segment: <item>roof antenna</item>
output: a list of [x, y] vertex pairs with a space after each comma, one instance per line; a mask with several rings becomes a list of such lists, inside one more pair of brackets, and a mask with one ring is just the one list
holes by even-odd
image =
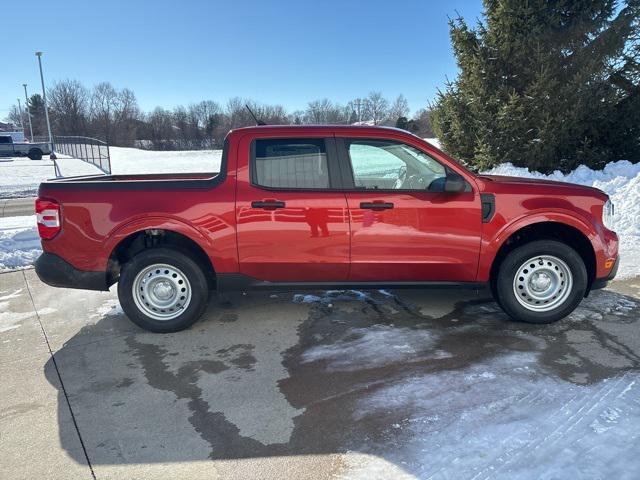
[[255, 121], [257, 126], [266, 125], [266, 123], [258, 119], [256, 116], [247, 104], [245, 104], [245, 106]]

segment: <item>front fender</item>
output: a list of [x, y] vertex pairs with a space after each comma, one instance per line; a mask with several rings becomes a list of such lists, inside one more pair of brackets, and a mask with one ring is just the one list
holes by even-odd
[[575, 228], [589, 239], [597, 259], [605, 257], [604, 245], [597, 227], [592, 220], [574, 212], [570, 215], [562, 211], [552, 210], [545, 210], [525, 215], [494, 229], [486, 228], [483, 234], [480, 259], [477, 278], [478, 281], [488, 281], [492, 265], [500, 249], [511, 236], [523, 228], [537, 223], [550, 222], [557, 222]]

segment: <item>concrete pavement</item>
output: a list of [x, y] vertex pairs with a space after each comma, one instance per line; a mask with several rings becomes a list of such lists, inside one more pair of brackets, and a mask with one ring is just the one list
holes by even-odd
[[0, 198], [0, 218], [5, 217], [32, 215], [36, 212], [34, 212], [35, 197], [26, 197], [22, 198], [10, 198], [4, 199]]
[[7, 478], [240, 478], [470, 478], [477, 474], [508, 477], [534, 464], [572, 474], [579, 465], [595, 475], [632, 478], [640, 467], [638, 458], [640, 414], [640, 279], [615, 285], [613, 289], [593, 293], [569, 319], [546, 327], [509, 322], [485, 294], [451, 291], [312, 292], [306, 295], [257, 293], [213, 297], [205, 318], [188, 331], [166, 335], [150, 334], [132, 325], [122, 313], [113, 290], [105, 293], [55, 289], [42, 284], [31, 270], [0, 274], [0, 376], [4, 388], [0, 402], [0, 469]]

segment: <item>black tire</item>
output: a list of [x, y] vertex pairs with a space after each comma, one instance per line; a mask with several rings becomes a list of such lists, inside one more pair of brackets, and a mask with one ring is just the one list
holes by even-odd
[[32, 160], [41, 160], [43, 156], [43, 154], [42, 150], [35, 148], [30, 150], [29, 149], [28, 157]]
[[501, 301], [497, 292], [497, 283], [496, 279], [491, 279], [490, 283], [489, 284], [491, 294], [494, 300], [498, 305], [498, 306], [504, 310], [503, 305], [502, 307]]
[[[499, 304], [502, 308], [512, 319], [529, 323], [541, 324], [552, 323], [568, 316], [579, 304], [584, 296], [588, 283], [587, 271], [584, 262], [578, 253], [570, 247], [562, 242], [551, 240], [538, 240], [521, 246], [508, 253], [499, 267], [498, 276], [495, 282], [495, 293]], [[571, 287], [563, 293], [561, 289], [558, 298], [564, 297], [563, 301], [548, 311], [535, 311], [530, 308], [551, 308], [543, 305], [538, 306], [530, 304], [543, 302], [536, 302], [534, 298], [528, 298], [524, 291], [517, 289], [528, 288], [520, 285], [514, 286], [517, 274], [522, 274], [522, 268], [528, 268], [524, 263], [535, 257], [545, 256], [554, 257], [562, 261], [568, 269], [571, 275]], [[518, 290], [524, 298], [523, 302], [531, 306], [526, 307], [520, 303], [514, 290]], [[535, 268], [547, 268], [545, 262], [539, 264], [536, 260]], [[546, 301], [558, 301], [555, 296]], [[518, 276], [518, 280], [522, 280], [523, 276]], [[557, 280], [562, 280], [561, 275]]]
[[[165, 333], [181, 331], [191, 326], [201, 317], [207, 307], [209, 296], [209, 287], [207, 279], [203, 271], [187, 253], [180, 250], [169, 248], [152, 248], [140, 253], [122, 267], [120, 278], [118, 284], [118, 295], [122, 308], [129, 319], [137, 325], [146, 330], [157, 333]], [[140, 307], [134, 298], [133, 287], [140, 272], [155, 264], [165, 264], [178, 270], [185, 278], [190, 288], [191, 298], [186, 308], [175, 308], [176, 311], [181, 311], [177, 317], [169, 319], [156, 319], [143, 310], [144, 306]], [[146, 303], [148, 309], [154, 307]]]

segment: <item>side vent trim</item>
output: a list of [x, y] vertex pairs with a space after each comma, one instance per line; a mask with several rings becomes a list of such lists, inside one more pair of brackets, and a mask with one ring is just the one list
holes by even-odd
[[482, 212], [482, 222], [486, 223], [490, 222], [493, 217], [495, 213], [495, 197], [493, 194], [485, 193], [480, 194], [481, 198]]

